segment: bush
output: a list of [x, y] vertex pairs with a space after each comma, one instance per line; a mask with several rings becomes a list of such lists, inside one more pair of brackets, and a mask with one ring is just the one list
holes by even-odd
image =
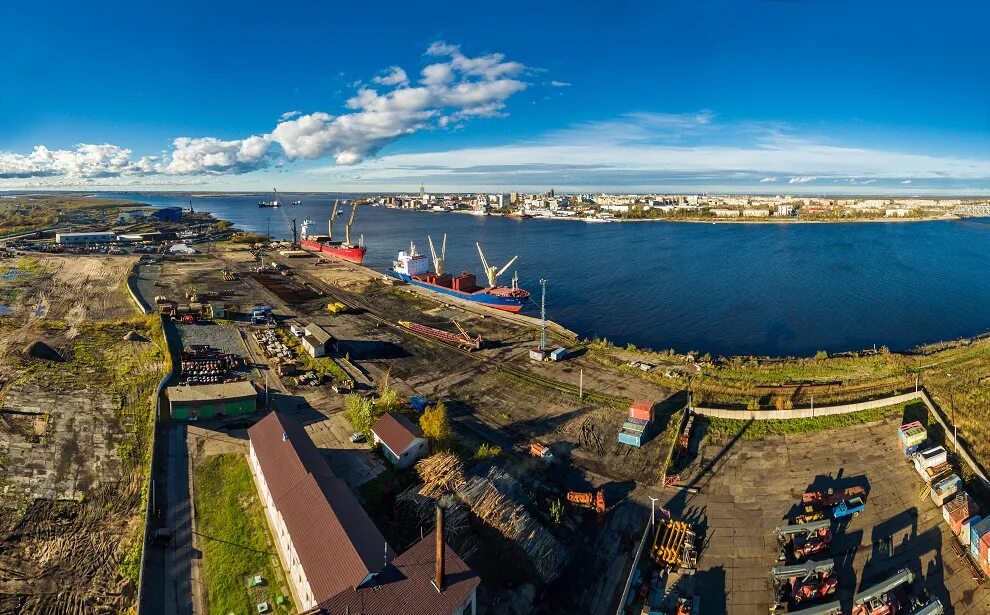
[[420, 418], [420, 426], [423, 431], [425, 437], [430, 441], [431, 445], [435, 450], [447, 447], [451, 437], [451, 429], [446, 408], [442, 402], [439, 402], [432, 406], [428, 406]]
[[747, 405], [747, 410], [755, 411], [760, 409], [760, 404], [758, 399], [750, 399]]
[[477, 461], [482, 461], [494, 459], [500, 457], [503, 453], [501, 446], [483, 443], [478, 448], [473, 457]]

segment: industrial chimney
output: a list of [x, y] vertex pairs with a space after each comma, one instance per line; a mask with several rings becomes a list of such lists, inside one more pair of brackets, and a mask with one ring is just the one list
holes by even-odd
[[434, 585], [438, 591], [442, 592], [445, 589], [444, 584], [445, 566], [444, 523], [444, 509], [438, 502], [436, 508], [436, 563]]

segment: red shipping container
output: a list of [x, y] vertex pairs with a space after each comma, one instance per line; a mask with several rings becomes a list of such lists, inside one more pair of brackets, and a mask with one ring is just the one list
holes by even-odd
[[636, 400], [630, 407], [628, 416], [642, 420], [653, 421], [653, 412], [654, 402], [648, 401]]
[[971, 500], [967, 499], [966, 504], [950, 512], [949, 525], [954, 535], [959, 536], [962, 526], [965, 521], [978, 513], [978, 507]]
[[981, 537], [979, 550], [981, 562], [988, 562], [988, 551], [990, 551], [990, 534], [986, 534]]
[[981, 570], [986, 576], [990, 577], [990, 564], [985, 559], [981, 559], [978, 563]]

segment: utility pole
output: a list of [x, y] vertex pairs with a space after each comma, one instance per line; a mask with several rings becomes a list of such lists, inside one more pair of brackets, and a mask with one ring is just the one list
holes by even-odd
[[655, 526], [655, 505], [658, 500], [659, 499], [653, 496], [648, 496], [651, 501], [651, 527]]
[[540, 283], [542, 291], [541, 302], [541, 333], [540, 350], [546, 353], [547, 347], [546, 305], [546, 291], [547, 279], [540, 279], [539, 283]]
[[580, 369], [579, 390], [579, 399], [583, 399], [583, 368]]

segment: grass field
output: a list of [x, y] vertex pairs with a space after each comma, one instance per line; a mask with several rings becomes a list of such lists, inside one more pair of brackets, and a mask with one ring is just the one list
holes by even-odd
[[847, 414], [805, 419], [772, 420], [739, 420], [705, 417], [708, 437], [732, 438], [739, 437], [745, 440], [758, 440], [770, 437], [824, 431], [883, 420], [888, 417], [897, 416], [923, 417], [927, 415], [927, 407], [920, 400], [906, 403]]
[[[198, 529], [203, 555], [204, 582], [207, 589], [208, 611], [212, 613], [255, 613], [258, 601], [267, 600], [275, 609], [276, 597], [286, 584], [246, 457], [238, 454], [225, 454], [206, 457], [196, 469], [196, 508], [198, 516]], [[249, 594], [248, 577], [260, 574], [266, 583]], [[288, 607], [277, 607], [287, 612]]]

